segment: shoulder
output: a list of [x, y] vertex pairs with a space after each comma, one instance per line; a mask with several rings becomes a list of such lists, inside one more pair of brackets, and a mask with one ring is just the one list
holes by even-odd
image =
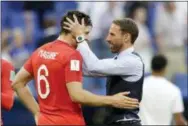
[[120, 59], [122, 63], [128, 65], [130, 67], [132, 67], [136, 69], [138, 68], [142, 70], [143, 68], [143, 64], [144, 64], [141, 57], [138, 55], [132, 53], [128, 53], [130, 54], [127, 54], [121, 58]]
[[182, 97], [182, 94], [180, 88], [175, 85], [176, 84], [171, 83], [171, 88], [167, 89], [170, 91], [170, 94], [173, 98], [173, 100], [176, 100]]
[[171, 85], [171, 89], [172, 87], [173, 91], [176, 95], [180, 95], [181, 93], [180, 88], [173, 83], [169, 82]]
[[173, 83], [167, 80], [165, 80], [165, 82], [168, 87], [168, 90], [169, 88], [171, 92], [176, 95], [180, 94], [181, 92], [178, 86], [177, 86]]
[[68, 47], [66, 46], [64, 50], [60, 51], [59, 50], [59, 54], [57, 58], [57, 59], [61, 61], [60, 62], [64, 63], [62, 64], [67, 64], [69, 62], [73, 60], [74, 62], [74, 60], [82, 62], [83, 61], [82, 58], [81, 54], [75, 49], [74, 49], [70, 47]]
[[1, 59], [2, 66], [8, 68], [6, 67], [13, 68], [13, 65], [8, 61], [4, 59]]
[[0, 68], [2, 68], [1, 73], [3, 75], [0, 75], [6, 77], [7, 75], [5, 74], [9, 74], [10, 71], [14, 71], [15, 69], [13, 65], [9, 62], [3, 59], [1, 59], [1, 63], [2, 67]]
[[142, 63], [142, 58], [138, 53], [134, 52], [130, 53], [129, 53], [124, 56], [124, 60], [125, 60], [128, 61], [126, 60], [134, 61], [138, 63]]
[[129, 56], [138, 61], [142, 61], [142, 58], [139, 53], [135, 52], [132, 52], [132, 54], [131, 52]]
[[48, 49], [52, 50], [49, 48], [53, 48], [53, 50], [59, 53], [61, 54], [59, 55], [64, 55], [69, 57], [70, 56], [78, 52], [76, 49], [69, 45], [64, 43], [65, 42], [60, 42], [57, 40], [54, 41], [50, 43], [48, 43], [42, 47], [40, 48], [43, 49]]
[[70, 55], [71, 58], [75, 58], [81, 60], [82, 60], [82, 57], [79, 51], [75, 50], [73, 51], [72, 52]]
[[51, 42], [47, 43], [36, 49], [36, 51], [42, 49], [44, 49], [53, 45], [55, 45], [54, 41], [55, 42], [54, 40], [53, 42]]
[[146, 87], [150, 86], [148, 87], [156, 85], [155, 86], [158, 84], [155, 84], [159, 82], [157, 81], [156, 80], [156, 79], [152, 77], [152, 75], [145, 77], [144, 80], [144, 87]]
[[31, 59], [37, 55], [39, 52], [40, 54], [40, 51], [48, 47], [49, 47], [49, 45], [53, 44], [50, 42], [51, 43], [47, 43], [39, 47], [35, 50], [34, 51], [30, 57], [30, 59]]
[[147, 78], [146, 76], [144, 80], [145, 82], [149, 81], [153, 81], [155, 80], [151, 77], [153, 76], [147, 76]]

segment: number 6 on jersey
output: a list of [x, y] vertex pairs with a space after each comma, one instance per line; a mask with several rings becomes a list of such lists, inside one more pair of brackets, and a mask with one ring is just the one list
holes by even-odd
[[[46, 77], [50, 76], [49, 75], [48, 69], [47, 69], [46, 65], [42, 64], [39, 68], [37, 72], [37, 78], [38, 88], [38, 92], [39, 96], [43, 99], [46, 99], [50, 92], [50, 88], [49, 83]], [[45, 85], [46, 91], [45, 93], [42, 93], [41, 88], [41, 81], [44, 81]], [[41, 74], [41, 70], [42, 72], [44, 69], [44, 75]]]

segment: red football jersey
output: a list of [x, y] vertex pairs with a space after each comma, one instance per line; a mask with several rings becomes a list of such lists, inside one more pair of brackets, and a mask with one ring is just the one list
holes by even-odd
[[2, 99], [1, 104], [3, 109], [10, 110], [11, 106], [12, 108], [13, 102], [13, 95], [14, 93], [11, 87], [11, 84], [14, 78], [15, 73], [14, 72], [14, 68], [12, 64], [7, 61], [3, 59], [1, 59], [2, 66], [1, 69], [2, 69], [1, 72], [1, 97]]
[[38, 124], [41, 125], [46, 124], [77, 125], [85, 125], [80, 104], [73, 102], [70, 97], [66, 85], [69, 82], [82, 82], [82, 58], [79, 52], [71, 46], [64, 42], [56, 39], [56, 41], [46, 44], [35, 51], [25, 64], [24, 68], [34, 77], [38, 94], [38, 99], [40, 110], [40, 115]]
[[11, 84], [13, 80], [15, 75], [14, 68], [12, 64], [3, 59], [1, 59], [1, 104], [2, 108], [6, 110], [10, 110], [12, 108], [14, 99], [14, 92], [11, 87]]

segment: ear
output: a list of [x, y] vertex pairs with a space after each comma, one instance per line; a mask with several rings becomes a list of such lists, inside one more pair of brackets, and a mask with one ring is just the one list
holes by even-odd
[[123, 36], [123, 40], [126, 44], [127, 43], [130, 41], [130, 37], [131, 37], [129, 33], [125, 33]]

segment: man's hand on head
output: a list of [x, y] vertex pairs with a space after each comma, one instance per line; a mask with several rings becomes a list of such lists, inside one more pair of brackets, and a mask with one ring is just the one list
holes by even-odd
[[86, 28], [84, 18], [82, 19], [81, 24], [79, 23], [77, 17], [74, 15], [73, 14], [74, 21], [73, 21], [69, 18], [68, 17], [66, 18], [68, 22], [65, 22], [63, 23], [67, 26], [64, 26], [64, 29], [69, 30], [72, 34], [72, 35], [76, 37], [77, 36], [84, 35], [85, 30]]

